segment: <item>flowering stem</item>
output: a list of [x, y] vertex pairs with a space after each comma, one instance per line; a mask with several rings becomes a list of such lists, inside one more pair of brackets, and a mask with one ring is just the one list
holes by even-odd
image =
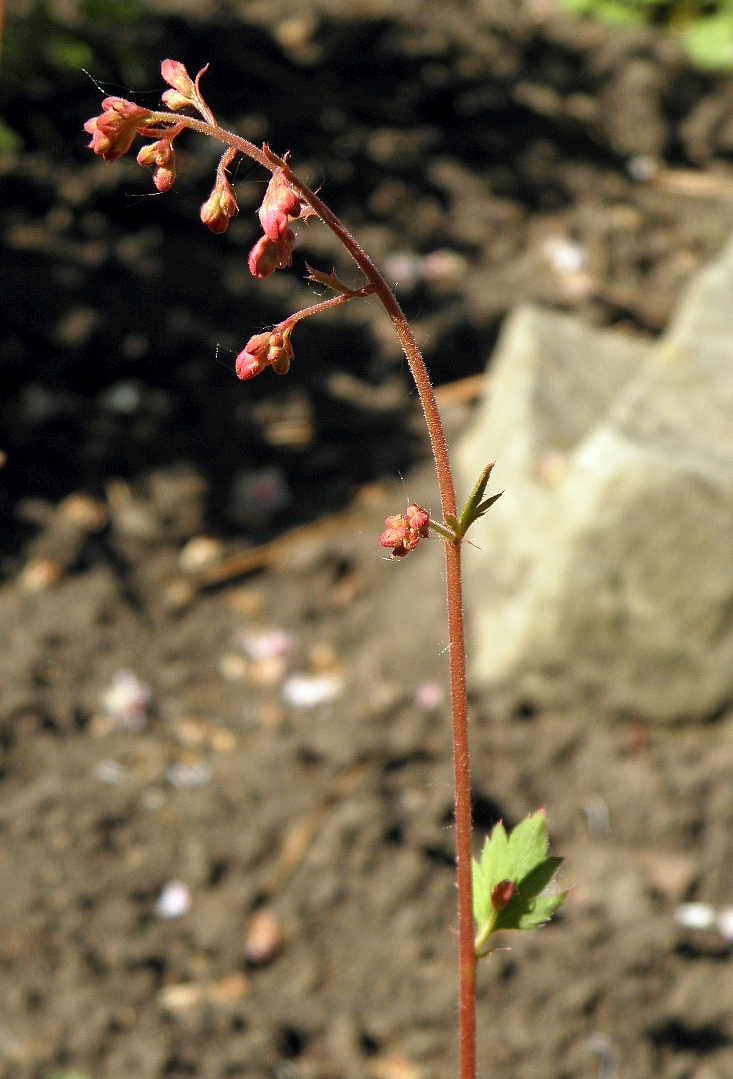
[[[475, 985], [476, 959], [472, 902], [471, 860], [472, 854], [470, 773], [469, 769], [468, 728], [461, 574], [461, 543], [449, 540], [444, 543], [445, 551], [454, 778], [459, 955], [459, 1079], [475, 1079]], [[289, 185], [337, 237], [366, 277], [368, 284], [352, 293], [342, 294], [297, 314], [286, 322], [291, 323], [312, 313], [348, 300], [357, 295], [372, 293], [378, 297], [395, 327], [417, 389], [427, 425], [438, 480], [443, 518], [457, 517], [456, 498], [445, 436], [434, 392], [422, 355], [399, 303], [383, 277], [349, 231], [316, 194], [291, 171], [285, 159], [219, 126], [214, 119], [210, 122], [164, 112], [152, 112], [147, 123], [165, 125], [183, 123], [186, 127], [213, 138], [256, 161], [271, 172], [280, 169]]]

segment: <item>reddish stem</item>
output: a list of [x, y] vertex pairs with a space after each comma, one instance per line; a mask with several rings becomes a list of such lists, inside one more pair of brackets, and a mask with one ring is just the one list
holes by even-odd
[[[475, 984], [476, 972], [471, 873], [472, 837], [468, 726], [462, 598], [460, 543], [445, 542], [445, 549], [455, 809], [459, 955], [459, 1078], [475, 1079]], [[419, 348], [399, 303], [381, 274], [344, 225], [320, 199], [290, 169], [286, 160], [213, 123], [164, 113], [153, 113], [151, 119], [162, 123], [183, 122], [192, 129], [215, 138], [258, 162], [271, 172], [280, 167], [291, 186], [338, 238], [367, 278], [367, 289], [380, 299], [396, 330], [417, 388], [427, 425], [438, 479], [443, 516], [457, 516], [455, 491], [444, 432], [431, 382]], [[316, 307], [333, 306], [353, 297], [349, 295], [334, 298]], [[301, 318], [312, 311], [307, 309], [296, 316]]]

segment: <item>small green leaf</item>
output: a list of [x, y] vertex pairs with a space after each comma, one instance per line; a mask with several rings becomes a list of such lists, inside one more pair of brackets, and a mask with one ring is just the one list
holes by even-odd
[[[562, 858], [547, 856], [548, 844], [545, 815], [540, 811], [529, 816], [507, 834], [502, 822], [498, 822], [485, 842], [480, 861], [473, 861], [473, 909], [478, 928], [476, 940], [477, 954], [481, 954], [489, 936], [499, 929], [533, 929], [548, 919], [561, 904], [567, 893], [543, 894], [560, 867]], [[502, 905], [492, 903], [492, 897], [499, 893], [506, 894], [508, 881], [514, 886], [509, 899]]]

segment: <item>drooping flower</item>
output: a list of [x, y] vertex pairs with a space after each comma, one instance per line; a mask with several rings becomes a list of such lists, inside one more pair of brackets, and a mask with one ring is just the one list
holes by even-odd
[[252, 336], [245, 347], [237, 356], [235, 362], [235, 370], [238, 378], [245, 380], [255, 377], [270, 364], [276, 374], [283, 375], [287, 373], [294, 356], [292, 345], [290, 341], [292, 326], [286, 329], [278, 328]]
[[216, 180], [209, 197], [205, 203], [201, 206], [200, 217], [203, 223], [213, 232], [217, 234], [223, 233], [227, 229], [230, 219], [238, 214], [239, 210], [231, 185], [223, 168], [217, 170]]
[[282, 169], [278, 168], [273, 172], [260, 208], [258, 214], [265, 235], [274, 242], [278, 241], [287, 229], [290, 222], [300, 217], [304, 209], [304, 205], [296, 192], [290, 185], [285, 177]]
[[84, 128], [92, 137], [89, 147], [96, 154], [111, 162], [123, 156], [129, 149], [138, 131], [144, 131], [146, 121], [151, 115], [150, 110], [141, 107], [125, 99], [117, 97], [108, 97], [103, 100], [102, 105], [103, 113], [85, 122]]
[[289, 267], [292, 261], [292, 255], [295, 239], [293, 231], [288, 228], [278, 239], [273, 241], [269, 236], [263, 235], [250, 252], [248, 259], [248, 264], [251, 274], [260, 280], [267, 277], [276, 269], [281, 269]]
[[429, 534], [429, 516], [426, 510], [414, 504], [410, 504], [404, 514], [392, 515], [385, 519], [386, 528], [379, 540], [380, 545], [386, 548], [391, 548], [390, 558], [400, 558], [416, 547], [421, 538], [427, 538]]
[[142, 148], [137, 155], [137, 162], [144, 166], [153, 166], [153, 181], [156, 188], [160, 193], [169, 190], [173, 183], [176, 175], [175, 160], [175, 152], [173, 148], [171, 139], [163, 138]]

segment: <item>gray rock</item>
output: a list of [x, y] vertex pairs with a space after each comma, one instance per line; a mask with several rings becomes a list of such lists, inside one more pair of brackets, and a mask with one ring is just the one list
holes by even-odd
[[466, 547], [466, 594], [470, 633], [469, 666], [474, 684], [502, 691], [509, 700], [546, 704], [591, 699], [600, 706], [659, 721], [708, 716], [733, 699], [733, 244], [692, 282], [667, 333], [654, 345], [583, 326], [575, 318], [531, 307], [518, 308], [506, 323], [493, 364], [491, 385], [474, 424], [457, 448], [458, 487], [469, 491], [485, 462], [497, 459], [489, 492], [504, 488], [505, 494], [471, 532], [476, 548]]

